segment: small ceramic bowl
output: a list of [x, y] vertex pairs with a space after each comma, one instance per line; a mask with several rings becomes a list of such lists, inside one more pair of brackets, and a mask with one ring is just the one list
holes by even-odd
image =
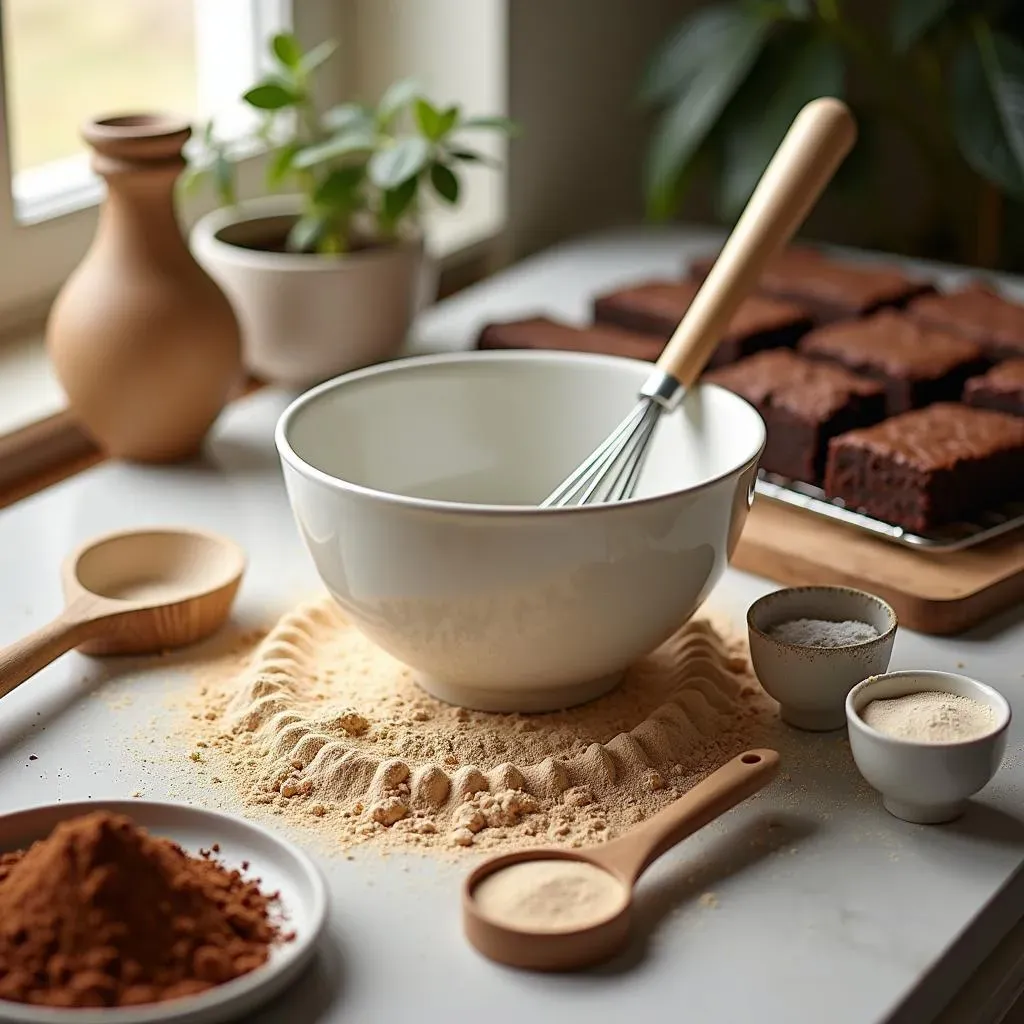
[[[779, 702], [781, 718], [793, 727], [811, 731], [829, 731], [843, 728], [846, 721], [844, 702], [851, 688], [865, 678], [885, 672], [888, 667], [897, 628], [896, 614], [888, 604], [874, 595], [848, 588], [831, 586], [810, 586], [784, 589], [766, 595], [753, 603], [747, 613], [748, 635], [753, 668], [764, 690]], [[779, 624], [799, 619], [814, 619], [838, 622], [857, 621], [871, 624], [880, 635], [869, 640], [835, 647], [797, 645], [772, 637], [768, 631]]]
[[[852, 755], [864, 779], [882, 794], [884, 807], [897, 818], [920, 824], [937, 824], [955, 819], [964, 811], [968, 799], [989, 783], [1000, 765], [1005, 750], [1011, 713], [1007, 700], [994, 688], [960, 674], [926, 670], [898, 671], [866, 679], [851, 690], [845, 703]], [[978, 738], [952, 743], [929, 743], [888, 736], [867, 725], [861, 715], [870, 701], [936, 691], [960, 695], [993, 707], [996, 721], [991, 732]]]

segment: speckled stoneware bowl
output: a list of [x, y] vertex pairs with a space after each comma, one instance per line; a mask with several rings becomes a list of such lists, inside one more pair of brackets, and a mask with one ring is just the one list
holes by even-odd
[[[994, 688], [960, 674], [928, 670], [913, 670], [888, 673], [866, 679], [850, 690], [845, 703], [851, 749], [856, 765], [867, 782], [882, 794], [884, 807], [897, 818], [917, 824], [937, 824], [955, 819], [963, 813], [968, 799], [983, 788], [995, 776], [1005, 751], [1012, 710], [1004, 697]], [[974, 739], [951, 743], [928, 743], [886, 735], [868, 725], [860, 715], [872, 700], [894, 698], [920, 692], [954, 693], [986, 704], [996, 712], [992, 731]]]
[[[845, 700], [852, 687], [867, 677], [885, 672], [888, 667], [897, 628], [897, 617], [892, 607], [874, 595], [844, 587], [815, 586], [782, 589], [764, 596], [753, 603], [747, 613], [748, 634], [753, 668], [762, 686], [780, 705], [781, 718], [794, 727], [811, 731], [825, 731], [843, 728], [846, 723]], [[878, 631], [879, 637], [836, 647], [806, 646], [785, 642], [768, 634], [774, 626], [798, 619], [815, 619], [839, 622], [851, 620], [868, 623]]]

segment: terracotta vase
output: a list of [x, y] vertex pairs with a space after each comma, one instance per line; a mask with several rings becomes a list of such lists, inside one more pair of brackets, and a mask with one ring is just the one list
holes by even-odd
[[55, 372], [81, 425], [111, 456], [145, 462], [176, 461], [193, 455], [242, 377], [239, 326], [228, 299], [192, 257], [174, 214], [174, 183], [185, 165], [181, 150], [192, 132], [184, 121], [161, 116], [141, 115], [105, 118], [88, 123], [81, 134], [92, 149], [92, 167], [107, 181], [107, 196], [92, 245], [54, 302], [47, 328], [47, 345]]

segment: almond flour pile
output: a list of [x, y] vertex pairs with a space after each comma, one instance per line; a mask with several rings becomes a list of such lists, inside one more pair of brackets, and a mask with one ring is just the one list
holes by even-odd
[[412, 671], [367, 641], [327, 597], [287, 613], [248, 656], [207, 668], [189, 709], [193, 760], [202, 760], [220, 781], [235, 783], [243, 800], [319, 830], [342, 847], [364, 842], [425, 849], [510, 848], [539, 844], [578, 846], [611, 837], [649, 816], [742, 749], [765, 744], [777, 708], [751, 675], [741, 641], [728, 640], [705, 619], [688, 622], [657, 651], [635, 664], [615, 691], [589, 704], [561, 712], [531, 715], [476, 713], [438, 702], [415, 685]]

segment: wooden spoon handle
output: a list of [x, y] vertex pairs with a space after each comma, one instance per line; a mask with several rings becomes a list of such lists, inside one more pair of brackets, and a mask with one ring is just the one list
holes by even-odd
[[767, 749], [754, 749], [738, 755], [684, 795], [643, 824], [632, 829], [625, 835], [591, 852], [591, 859], [632, 882], [663, 853], [763, 787], [777, 772], [779, 757], [776, 751]]
[[769, 259], [786, 244], [800, 226], [856, 139], [856, 124], [847, 106], [837, 99], [821, 98], [806, 105], [799, 113], [765, 171], [711, 271], [658, 360], [657, 367], [687, 388], [698, 378], [742, 300], [753, 290]]
[[12, 644], [0, 649], [0, 697], [5, 696], [26, 680], [65, 653], [84, 641], [93, 633], [92, 624], [66, 611], [51, 622]]

